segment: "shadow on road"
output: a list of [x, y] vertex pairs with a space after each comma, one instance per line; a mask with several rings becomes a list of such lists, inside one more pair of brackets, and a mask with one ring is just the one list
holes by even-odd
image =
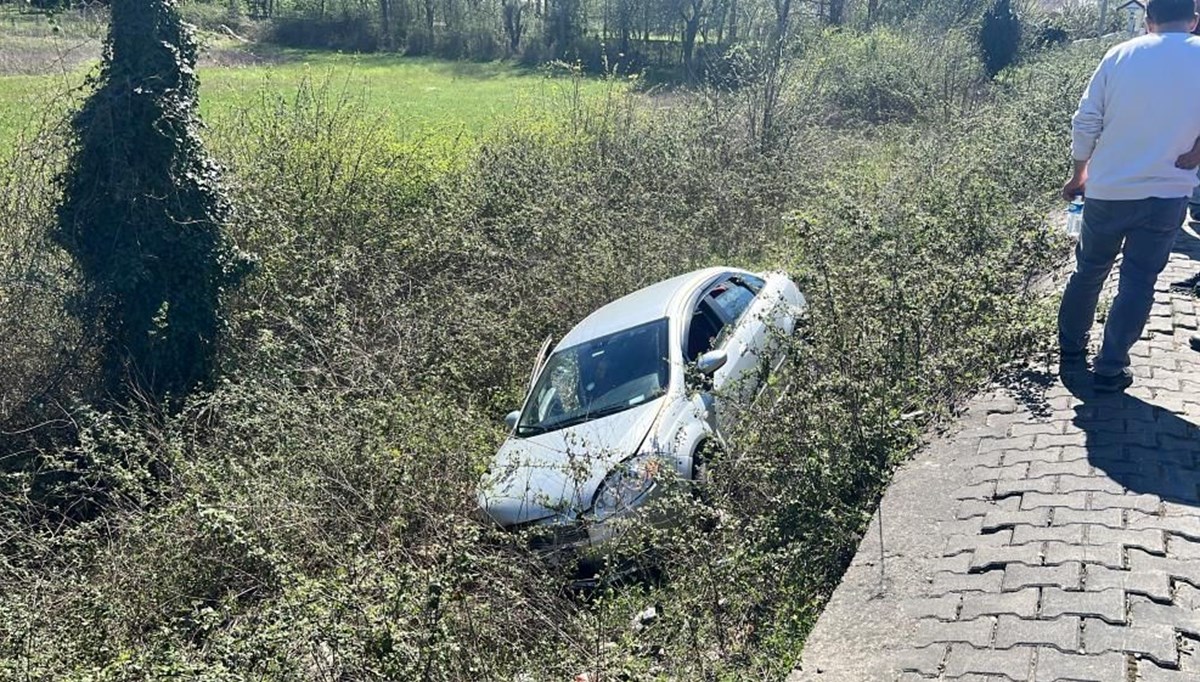
[[1073, 425], [1086, 434], [1087, 457], [1091, 465], [1132, 493], [1155, 495], [1164, 501], [1192, 506], [1200, 506], [1200, 467], [1197, 462], [1200, 451], [1200, 428], [1170, 411], [1128, 394], [1099, 394], [1094, 391], [1092, 373], [1083, 366], [1064, 368], [1059, 375], [1066, 389], [1083, 403], [1074, 407]]

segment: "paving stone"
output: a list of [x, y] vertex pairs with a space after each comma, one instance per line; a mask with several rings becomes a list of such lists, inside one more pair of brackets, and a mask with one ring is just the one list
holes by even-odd
[[1000, 394], [995, 394], [985, 397], [986, 404], [985, 407], [985, 414], [1010, 414], [1016, 412], [1018, 407], [1016, 400], [1009, 396]]
[[1088, 443], [1088, 434], [1081, 432], [1073, 432], [1057, 435], [1039, 434], [1035, 436], [1034, 447], [1041, 449], [1046, 448], [1070, 446], [1086, 446]]
[[1171, 597], [1171, 586], [1169, 574], [1155, 571], [1134, 571], [1119, 569], [1114, 569], [1097, 565], [1087, 569], [1085, 590], [1090, 591], [1101, 591], [1111, 589], [1118, 589], [1127, 593], [1142, 594], [1161, 601], [1169, 601]]
[[932, 644], [960, 642], [967, 643], [980, 647], [988, 647], [991, 641], [995, 622], [995, 618], [981, 618], [971, 621], [953, 621], [949, 622], [933, 619], [924, 619], [919, 621], [912, 642], [915, 647], [920, 648], [926, 647]]
[[998, 500], [990, 500], [976, 499], [960, 501], [957, 507], [955, 517], [959, 519], [964, 519], [976, 516], [983, 516], [994, 510], [1018, 510], [1021, 500], [1015, 497]]
[[1023, 545], [1010, 545], [994, 547], [981, 547], [974, 552], [971, 563], [971, 571], [983, 571], [1003, 567], [1009, 564], [1017, 563], [1029, 565], [1041, 565], [1041, 548], [1038, 543]]
[[965, 486], [957, 490], [954, 494], [956, 499], [991, 499], [995, 497], [996, 485], [996, 481], [986, 481], [978, 484]]
[[1021, 645], [1039, 645], [1052, 646], [1065, 651], [1075, 651], [1079, 649], [1081, 619], [1071, 616], [1054, 619], [1040, 619], [1036, 620], [1021, 618], [1011, 615], [1000, 615], [997, 620], [994, 643], [995, 647], [1001, 649]]
[[1036, 461], [1029, 462], [1029, 466], [1026, 476], [1030, 478], [1037, 478], [1045, 476], [1068, 474], [1082, 476], [1088, 476], [1092, 474], [1092, 465], [1086, 458], [1068, 461], [1056, 461], [1052, 462]]
[[1175, 630], [1166, 624], [1140, 624], [1136, 627], [1129, 627], [1122, 625], [1113, 625], [1092, 619], [1085, 619], [1082, 636], [1084, 651], [1088, 653], [1102, 653], [1108, 651], [1127, 653], [1149, 658], [1162, 665], [1177, 666], [1179, 658]]
[[1133, 495], [1129, 494], [1115, 494], [1103, 492], [1096, 492], [1091, 494], [1091, 509], [1117, 508], [1134, 509], [1147, 513], [1153, 513], [1159, 506], [1161, 500], [1154, 495], [1144, 494]]
[[1052, 525], [1061, 526], [1075, 524], [1090, 524], [1115, 528], [1123, 528], [1123, 510], [1119, 509], [1087, 510], [1081, 510], [1066, 508], [1054, 508], [1052, 515]]
[[981, 439], [977, 452], [982, 453], [997, 451], [1020, 450], [1033, 450], [1036, 436], [1032, 435], [1013, 438], [987, 438]]
[[1057, 483], [1054, 477], [1045, 477], [1041, 478], [1004, 480], [995, 481], [995, 496], [1000, 498], [1030, 492], [1051, 493], [1055, 492]]
[[1137, 512], [1130, 512], [1129, 519], [1129, 529], [1147, 529], [1164, 530], [1171, 534], [1187, 538], [1194, 541], [1200, 541], [1200, 516], [1162, 516]]
[[[1038, 448], [1036, 449], [1008, 450], [1002, 452], [1002, 462], [1007, 466], [1022, 463], [1055, 463], [1063, 460], [1067, 448]], [[1070, 460], [1086, 459], [1086, 455], [1082, 456], [1071, 456]], [[1077, 449], [1086, 452], [1086, 448], [1081, 447]], [[1072, 449], [1073, 454], [1076, 449]]]
[[994, 467], [973, 467], [970, 473], [970, 483], [977, 484], [991, 481], [1018, 480], [1027, 478], [1029, 463], [1018, 463], [1013, 465]]
[[950, 555], [968, 552], [975, 552], [985, 549], [1002, 547], [1010, 544], [1012, 530], [1002, 530], [994, 533], [953, 535], [946, 538], [946, 543], [943, 550], [943, 555]]
[[1128, 553], [1131, 570], [1141, 572], [1161, 572], [1169, 574], [1176, 579], [1185, 581], [1196, 586], [1200, 586], [1200, 562], [1183, 560], [1170, 557], [1161, 557], [1153, 555], [1131, 548]]
[[1115, 529], [1102, 526], [1090, 527], [1087, 533], [1087, 544], [1094, 545], [1118, 545], [1126, 547], [1135, 547], [1153, 554], [1166, 554], [1165, 538], [1161, 531], [1151, 530], [1141, 530]]
[[913, 620], [919, 620], [925, 618], [934, 618], [942, 620], [955, 620], [962, 600], [962, 595], [957, 592], [938, 596], [903, 600], [899, 605], [901, 612]]
[[996, 592], [1000, 591], [1004, 572], [999, 570], [982, 573], [975, 573], [963, 574], [942, 572], [934, 574], [930, 588], [930, 594], [935, 596], [953, 592], [964, 592], [975, 591]]
[[970, 674], [983, 675], [1000, 675], [1015, 680], [1027, 680], [1032, 663], [1033, 647], [1015, 647], [1008, 649], [984, 649], [961, 644], [951, 645], [944, 672], [945, 677], [952, 679]]
[[1046, 422], [1024, 423], [1014, 423], [1009, 430], [1012, 437], [1019, 437], [1029, 435], [1063, 435], [1066, 422], [1062, 421], [1050, 421]]
[[934, 644], [929, 646], [902, 650], [895, 654], [894, 662], [896, 670], [904, 672], [909, 671], [931, 676], [937, 674], [949, 648], [948, 644]]
[[1125, 487], [1110, 478], [1103, 476], [1085, 476], [1063, 475], [1058, 478], [1055, 491], [1065, 493], [1080, 491], [1100, 491], [1118, 494], [1126, 493]]
[[1200, 677], [1195, 673], [1163, 668], [1148, 660], [1137, 661], [1137, 682], [1196, 682]]
[[1043, 564], [1048, 565], [1054, 565], [1071, 562], [1080, 562], [1086, 564], [1097, 564], [1119, 569], [1125, 567], [1125, 551], [1120, 545], [1077, 545], [1058, 542], [1048, 542], [1044, 544]]
[[1058, 494], [1047, 494], [1032, 492], [1022, 496], [1020, 508], [1024, 510], [1035, 509], [1040, 507], [1069, 508], [1080, 510], [1088, 509], [1087, 492], [1078, 492]]
[[1025, 587], [1042, 586], [1052, 586], [1067, 590], [1077, 590], [1081, 588], [1082, 582], [1082, 564], [1078, 562], [1068, 562], [1057, 565], [1045, 566], [1029, 566], [1021, 564], [1010, 564], [1005, 567], [1002, 587], [1004, 591], [1015, 591]]
[[1076, 653], [1067, 653], [1049, 648], [1038, 648], [1037, 664], [1033, 680], [1039, 682], [1124, 682], [1126, 678], [1126, 661], [1123, 655], [1113, 652], [1097, 655], [1084, 655]]
[[1038, 609], [1039, 593], [1038, 588], [1028, 588], [1014, 592], [992, 593], [970, 593], [962, 595], [962, 605], [959, 617], [963, 620], [972, 620], [981, 616], [1009, 614], [1026, 618], [1035, 618]]
[[1185, 583], [1178, 583], [1176, 586], [1173, 603], [1180, 608], [1190, 609], [1194, 611], [1200, 611], [1200, 590], [1192, 586]]
[[1042, 617], [1053, 618], [1064, 615], [1075, 615], [1092, 618], [1098, 618], [1110, 623], [1124, 623], [1126, 619], [1126, 608], [1124, 592], [1117, 589], [1112, 589], [1094, 592], [1069, 592], [1053, 587], [1043, 588], [1041, 611]]
[[929, 572], [931, 574], [939, 572], [948, 572], [964, 574], [969, 572], [971, 563], [971, 553], [967, 552], [950, 556], [946, 556], [935, 558], [930, 561]]
[[980, 516], [974, 516], [963, 519], [957, 519], [941, 520], [936, 523], [936, 529], [938, 534], [942, 536], [959, 535], [970, 535], [979, 534], [983, 529], [984, 517]]
[[1043, 526], [1032, 526], [1022, 525], [1013, 528], [1013, 544], [1019, 544], [1054, 541], [1080, 545], [1084, 544], [1085, 526], [1080, 525], [1047, 527]]
[[1067, 434], [1076, 430], [1090, 434], [1103, 433], [1123, 434], [1129, 431], [1128, 422], [1124, 419], [1107, 416], [1089, 419], [1080, 418], [1072, 421], [1073, 430], [1068, 430]]
[[1162, 604], [1155, 603], [1144, 597], [1135, 596], [1130, 598], [1130, 622], [1136, 629], [1151, 628], [1159, 626], [1166, 626], [1193, 637], [1200, 637], [1200, 612], [1174, 605]]
[[1046, 508], [1033, 509], [1035, 510], [1017, 511], [1007, 511], [997, 510], [987, 513], [983, 518], [980, 525], [980, 531], [993, 531], [1020, 525], [1033, 526], [1047, 526], [1050, 522], [1050, 509]]
[[1170, 536], [1169, 543], [1167, 549], [1167, 556], [1183, 560], [1200, 560], [1200, 542], [1195, 542], [1181, 536]]

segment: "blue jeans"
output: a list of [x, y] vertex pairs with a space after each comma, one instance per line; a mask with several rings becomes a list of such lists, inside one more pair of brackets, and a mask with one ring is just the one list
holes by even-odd
[[1089, 331], [1094, 321], [1098, 297], [1117, 256], [1123, 252], [1118, 291], [1105, 325], [1102, 346], [1093, 366], [1097, 374], [1117, 375], [1129, 366], [1129, 350], [1141, 335], [1153, 302], [1154, 284], [1167, 262], [1177, 233], [1185, 219], [1188, 197], [1118, 201], [1085, 199], [1082, 233], [1076, 249], [1076, 268], [1067, 285], [1059, 310], [1059, 341], [1063, 352], [1077, 352], [1086, 348]]

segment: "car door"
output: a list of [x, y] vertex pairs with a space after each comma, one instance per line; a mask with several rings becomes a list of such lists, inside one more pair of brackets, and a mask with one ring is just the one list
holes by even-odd
[[711, 297], [714, 307], [721, 309], [728, 322], [717, 342], [729, 357], [726, 365], [714, 375], [714, 386], [719, 396], [718, 418], [724, 429], [738, 418], [738, 413], [750, 405], [758, 395], [768, 374], [782, 358], [782, 340], [793, 331], [797, 315], [803, 306], [803, 298], [789, 278], [781, 273], [760, 277], [748, 274], [737, 274], [716, 289]]
[[765, 342], [767, 326], [763, 318], [766, 308], [759, 296], [760, 286], [757, 291], [751, 283], [736, 275], [717, 285], [707, 298], [726, 322], [715, 345], [726, 352], [728, 359], [725, 365], [714, 374], [713, 384], [718, 397], [718, 418], [725, 427], [754, 395], [760, 382], [758, 369], [761, 358], [761, 350]]

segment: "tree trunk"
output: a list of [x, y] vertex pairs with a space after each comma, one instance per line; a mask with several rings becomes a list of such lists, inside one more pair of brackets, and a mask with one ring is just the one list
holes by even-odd
[[435, 0], [424, 0], [425, 17], [426, 29], [431, 39], [432, 39], [434, 31], [435, 11]]
[[730, 44], [736, 43], [738, 31], [738, 0], [731, 0], [729, 14], [730, 17], [728, 33], [728, 39]]
[[684, 25], [682, 35], [684, 64], [690, 81], [696, 77], [694, 65], [694, 50], [695, 40], [699, 29], [703, 11], [703, 0], [692, 0], [682, 14]]
[[379, 4], [381, 25], [381, 47], [386, 51], [390, 51], [392, 47], [391, 7], [391, 0], [379, 0]]
[[842, 24], [844, 20], [844, 14], [845, 0], [829, 0], [828, 21], [830, 25], [838, 26]]
[[521, 0], [504, 0], [502, 7], [505, 34], [508, 39], [510, 51], [514, 53], [518, 51], [523, 31], [522, 20], [522, 14], [523, 8]]

